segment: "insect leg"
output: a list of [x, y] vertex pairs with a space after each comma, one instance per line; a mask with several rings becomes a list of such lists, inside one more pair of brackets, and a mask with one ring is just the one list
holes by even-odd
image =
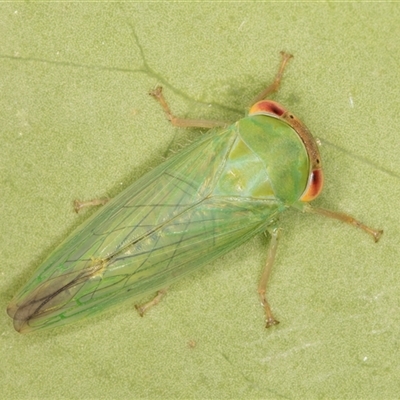
[[217, 127], [222, 127], [230, 125], [230, 124], [224, 121], [199, 120], [191, 119], [186, 119], [177, 117], [173, 115], [162, 93], [162, 87], [158, 86], [155, 90], [150, 91], [150, 95], [156, 99], [161, 105], [168, 119], [174, 126], [186, 128], [191, 127], [205, 128], [209, 129]]
[[383, 233], [383, 230], [374, 229], [365, 225], [351, 216], [347, 214], [339, 212], [336, 212], [321, 208], [315, 208], [308, 205], [304, 207], [304, 211], [315, 214], [321, 215], [329, 218], [336, 219], [361, 229], [372, 236], [375, 242], [378, 242]]
[[273, 82], [253, 99], [251, 105], [255, 104], [257, 102], [266, 98], [271, 94], [279, 89], [283, 74], [284, 71], [286, 67], [287, 62], [293, 57], [292, 55], [283, 51], [281, 51], [281, 53], [282, 59], [277, 73], [275, 77]]
[[74, 209], [76, 213], [80, 213], [78, 212], [83, 208], [91, 206], [103, 205], [107, 203], [110, 199], [108, 198], [101, 198], [99, 199], [94, 199], [86, 201], [83, 201], [75, 200], [73, 204], [74, 205]]
[[258, 292], [261, 303], [264, 308], [266, 316], [266, 328], [268, 328], [279, 323], [274, 317], [272, 313], [271, 309], [266, 297], [266, 290], [267, 284], [274, 261], [276, 253], [278, 241], [279, 232], [279, 228], [274, 228], [271, 232], [271, 240], [268, 252], [267, 261], [258, 286]]
[[166, 294], [167, 292], [167, 288], [158, 291], [156, 296], [150, 301], [144, 304], [140, 305], [135, 305], [135, 307], [138, 311], [139, 315], [143, 317], [146, 312], [152, 307], [158, 304], [161, 300]]

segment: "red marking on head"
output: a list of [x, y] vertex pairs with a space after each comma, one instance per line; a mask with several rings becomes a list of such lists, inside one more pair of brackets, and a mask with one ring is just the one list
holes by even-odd
[[321, 169], [315, 169], [310, 173], [306, 189], [300, 199], [301, 201], [305, 202], [309, 202], [315, 199], [321, 192], [322, 191], [324, 178], [323, 177], [323, 173]]
[[249, 115], [259, 114], [263, 114], [281, 116], [287, 111], [283, 106], [276, 102], [269, 100], [263, 100], [256, 103], [251, 107], [249, 111]]

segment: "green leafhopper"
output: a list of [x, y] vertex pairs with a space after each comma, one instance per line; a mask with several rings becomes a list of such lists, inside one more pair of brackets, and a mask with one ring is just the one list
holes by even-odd
[[175, 281], [221, 256], [259, 233], [267, 231], [272, 235], [265, 268], [258, 287], [259, 298], [265, 310], [267, 327], [277, 324], [266, 298], [266, 286], [277, 248], [279, 231], [278, 216], [291, 207], [337, 219], [362, 229], [378, 241], [383, 231], [371, 229], [348, 215], [312, 207], [308, 203], [320, 194], [323, 184], [322, 164], [317, 144], [306, 126], [282, 105], [266, 99], [268, 95], [277, 90], [290, 55], [282, 52], [282, 61], [274, 82], [255, 99], [247, 115], [230, 126], [218, 121], [186, 120], [175, 117], [171, 112], [159, 87], [151, 93], [161, 104], [169, 120], [176, 126], [193, 126], [212, 128], [209, 132], [138, 180], [94, 214], [53, 251], [23, 288], [16, 295], [7, 309], [17, 331], [23, 333], [67, 324], [98, 313], [131, 298], [136, 298], [152, 292], [159, 293], [153, 301], [139, 308], [141, 314], [151, 305], [157, 303], [169, 285]]

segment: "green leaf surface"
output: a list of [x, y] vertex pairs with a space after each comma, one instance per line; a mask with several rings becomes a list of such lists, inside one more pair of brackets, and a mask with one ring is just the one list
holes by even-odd
[[399, 246], [400, 145], [398, 127], [400, 9], [396, 3], [193, 2], [145, 3], [10, 2], [0, 4], [0, 138], [2, 149], [0, 160], [0, 255], [0, 306], [4, 311], [12, 297], [54, 247], [93, 211], [73, 214], [72, 200], [115, 195], [200, 132], [173, 128], [147, 91], [160, 84], [175, 114], [185, 117], [234, 121], [242, 115], [252, 98], [271, 81], [278, 65], [281, 49], [294, 54], [279, 92], [273, 96], [302, 120], [320, 140], [325, 174], [325, 189], [315, 205], [348, 213], [385, 232], [378, 245], [364, 233], [334, 221], [290, 210], [281, 220], [283, 230], [269, 287], [269, 301], [281, 324], [266, 331], [256, 291], [270, 238], [258, 237], [190, 277], [172, 285], [165, 299], [141, 319], [130, 304], [73, 326], [25, 336], [15, 333], [6, 312], [1, 313], [0, 386], [4, 398], [163, 398], [397, 398], [400, 389], [399, 310], [400, 287]]

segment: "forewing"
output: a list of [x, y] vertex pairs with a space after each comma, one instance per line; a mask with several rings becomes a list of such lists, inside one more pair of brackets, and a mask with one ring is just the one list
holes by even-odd
[[144, 176], [109, 203], [76, 231], [59, 247], [39, 269], [33, 278], [10, 304], [8, 311], [13, 318], [16, 330], [25, 331], [60, 325], [100, 311], [125, 299], [159, 289], [235, 247], [259, 231], [263, 230], [276, 211], [276, 204], [248, 199], [223, 198], [210, 196], [236, 136], [234, 128], [219, 133], [209, 134]]

